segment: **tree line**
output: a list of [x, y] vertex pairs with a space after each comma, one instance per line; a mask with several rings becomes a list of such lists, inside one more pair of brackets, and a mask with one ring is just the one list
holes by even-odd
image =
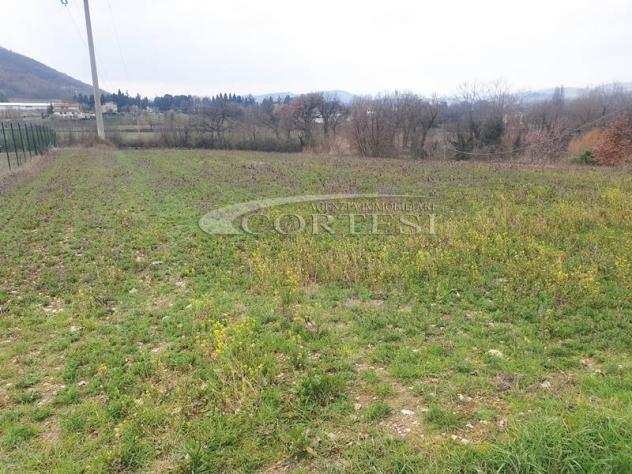
[[[233, 147], [274, 150], [351, 151], [364, 156], [408, 156], [416, 158], [440, 156], [463, 160], [475, 157], [507, 159], [513, 157], [553, 158], [564, 154], [572, 143], [591, 130], [605, 130], [618, 120], [620, 129], [632, 107], [632, 94], [620, 85], [608, 85], [587, 89], [576, 97], [567, 98], [564, 87], [557, 88], [547, 99], [535, 100], [510, 91], [505, 84], [498, 82], [490, 84], [464, 84], [456, 95], [450, 98], [426, 97], [410, 92], [395, 92], [372, 97], [358, 97], [349, 104], [345, 104], [335, 95], [317, 92], [279, 99], [268, 98], [259, 102], [253, 97], [229, 93], [206, 97], [186, 95], [164, 95], [151, 100], [118, 92], [103, 99], [115, 101], [121, 110], [150, 108], [165, 115], [165, 129], [173, 135], [172, 144], [178, 146], [194, 146], [214, 148]], [[598, 148], [596, 143], [584, 150], [594, 152]], [[82, 97], [84, 103], [89, 104], [89, 98]]]
[[[200, 108], [218, 102], [226, 102], [246, 106], [255, 104], [255, 100], [252, 95], [244, 96], [231, 93], [221, 93], [211, 97], [199, 97], [191, 95], [175, 95], [167, 94], [150, 99], [139, 94], [132, 96], [127, 92], [123, 92], [119, 89], [115, 94], [105, 93], [101, 94], [101, 103], [112, 102], [116, 104], [119, 111], [126, 112], [137, 110], [146, 110], [151, 108], [161, 112], [173, 111], [190, 112], [194, 112]], [[73, 100], [90, 110], [94, 110], [94, 96], [91, 94], [76, 94]]]

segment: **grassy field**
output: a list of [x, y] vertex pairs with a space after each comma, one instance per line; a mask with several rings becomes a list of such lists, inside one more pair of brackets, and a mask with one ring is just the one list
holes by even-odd
[[[632, 174], [622, 170], [515, 168], [466, 163], [452, 164], [300, 155], [158, 150], [67, 149], [39, 173], [0, 194], [0, 463], [2, 471], [161, 471], [476, 472], [632, 472]], [[380, 236], [210, 236], [198, 229], [198, 218], [215, 207], [256, 198], [305, 194], [358, 193], [418, 194], [422, 192], [440, 207], [435, 234]]]

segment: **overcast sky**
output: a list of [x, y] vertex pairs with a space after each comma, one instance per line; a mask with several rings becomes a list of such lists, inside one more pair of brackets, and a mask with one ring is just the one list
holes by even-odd
[[[632, 0], [532, 0], [528, 2], [503, 0], [456, 1], [352, 0], [270, 0], [266, 1], [154, 0], [90, 0], [102, 88], [113, 91], [119, 88], [152, 96], [169, 92], [210, 95], [220, 91], [256, 94], [281, 91], [306, 92], [316, 90], [340, 89], [363, 94], [398, 89], [424, 93], [451, 94], [463, 81], [489, 81], [502, 79], [518, 89], [539, 88], [559, 85], [580, 86], [615, 81], [632, 82]], [[90, 77], [82, 0], [69, 0], [65, 8], [59, 0], [3, 0], [0, 44], [89, 83]]]

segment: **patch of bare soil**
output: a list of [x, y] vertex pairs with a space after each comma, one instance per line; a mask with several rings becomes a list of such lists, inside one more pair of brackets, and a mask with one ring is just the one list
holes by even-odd
[[[428, 410], [421, 399], [413, 394], [410, 389], [389, 375], [384, 368], [378, 367], [359, 365], [357, 367], [359, 371], [372, 370], [379, 374], [381, 379], [388, 382], [393, 392], [387, 396], [385, 400], [392, 409], [392, 413], [378, 424], [395, 437], [404, 438], [411, 440], [419, 440], [424, 437], [424, 428], [422, 420], [423, 414]], [[356, 396], [356, 401], [355, 406], [357, 410], [367, 407], [379, 398], [363, 393]]]
[[43, 441], [47, 444], [53, 446], [57, 445], [59, 443], [61, 436], [61, 429], [59, 424], [56, 419], [52, 419], [45, 424], [41, 434]]
[[383, 300], [374, 299], [368, 300], [364, 300], [356, 298], [350, 298], [345, 301], [344, 306], [348, 308], [354, 308], [358, 307], [364, 309], [377, 309], [381, 308], [384, 304]]
[[40, 393], [41, 397], [38, 403], [39, 407], [40, 406], [46, 405], [52, 402], [55, 397], [59, 392], [65, 388], [65, 385], [48, 381], [43, 381], [39, 386], [38, 392]]

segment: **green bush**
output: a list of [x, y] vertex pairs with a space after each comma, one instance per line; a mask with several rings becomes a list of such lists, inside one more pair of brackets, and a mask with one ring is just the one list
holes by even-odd
[[593, 152], [590, 150], [585, 150], [585, 151], [575, 158], [574, 162], [578, 163], [579, 164], [592, 165], [597, 164], [596, 160], [595, 160]]

